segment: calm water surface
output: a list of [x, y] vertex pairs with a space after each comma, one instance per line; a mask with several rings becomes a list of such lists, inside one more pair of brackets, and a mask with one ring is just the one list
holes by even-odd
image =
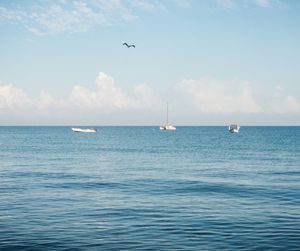
[[73, 133], [69, 127], [0, 127], [0, 250], [300, 250], [300, 127], [242, 127], [239, 134], [229, 134], [226, 127], [178, 127], [175, 132], [159, 131], [157, 127], [98, 127], [98, 133]]

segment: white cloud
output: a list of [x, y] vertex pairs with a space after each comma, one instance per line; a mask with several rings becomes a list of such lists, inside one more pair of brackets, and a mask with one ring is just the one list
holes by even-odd
[[150, 87], [145, 84], [138, 85], [132, 90], [131, 95], [128, 95], [117, 85], [112, 77], [104, 73], [99, 73], [93, 89], [82, 85], [77, 85], [73, 87], [69, 94], [63, 99], [57, 99], [47, 92], [42, 90], [38, 98], [29, 98], [24, 91], [11, 85], [0, 85], [0, 111], [2, 118], [2, 123], [22, 123], [33, 124], [38, 123], [57, 124], [72, 123], [80, 121], [80, 123], [99, 123], [99, 119], [94, 122], [95, 118], [106, 119], [100, 123], [117, 123], [121, 121], [125, 124], [137, 120], [151, 122], [151, 118], [146, 114], [154, 114], [161, 108], [160, 104], [162, 103], [160, 98]]
[[281, 6], [281, 0], [242, 0], [244, 1], [238, 0], [215, 0], [218, 5], [221, 6], [226, 9], [234, 9], [252, 6], [256, 7], [265, 8], [272, 7]]
[[29, 100], [26, 94], [22, 90], [17, 88], [12, 85], [0, 85], [0, 111], [1, 109], [10, 108], [16, 108], [20, 107], [29, 103]]
[[16, 3], [14, 8], [6, 7], [0, 3], [0, 22], [6, 21], [19, 24], [24, 26], [31, 32], [38, 35], [52, 34], [56, 34], [64, 32], [80, 32], [85, 31], [94, 26], [103, 25], [112, 25], [118, 23], [129, 22], [136, 19], [141, 14], [144, 12], [163, 11], [174, 5], [186, 7], [190, 2], [187, 0], [166, 0], [160, 1], [156, 0], [152, 1], [140, 0], [89, 0], [85, 1], [77, 0], [71, 0], [65, 1], [57, 0], [55, 1], [26, 4]]
[[141, 84], [141, 85], [136, 86], [134, 90], [134, 93], [137, 100], [138, 107], [141, 107], [153, 109], [160, 109], [160, 106], [161, 108], [163, 101], [162, 103], [161, 97], [153, 91], [150, 87], [145, 84]]
[[130, 3], [133, 8], [135, 8], [146, 11], [152, 11], [150, 12], [157, 11], [166, 10], [166, 6], [161, 2], [163, 1], [157, 1], [139, 0], [131, 0]]
[[0, 21], [7, 21], [23, 25], [31, 32], [38, 35], [52, 34], [56, 34], [64, 32], [80, 32], [85, 31], [91, 27], [97, 25], [110, 25], [116, 22], [123, 21], [128, 21], [133, 19], [132, 11], [125, 6], [122, 1], [100, 1], [102, 0], [94, 1], [93, 0], [87, 1], [77, 1], [71, 0], [69, 1], [52, 1], [48, 5], [46, 1], [42, 4], [33, 4], [26, 6], [19, 5], [17, 9], [11, 9], [0, 6]]
[[100, 73], [96, 81], [96, 90], [89, 90], [88, 88], [81, 86], [75, 86], [72, 91], [70, 95], [70, 99], [72, 104], [78, 106], [88, 108], [119, 108], [119, 109], [137, 106], [135, 100], [131, 99], [124, 94], [120, 88], [116, 87], [115, 83], [113, 78], [109, 76], [104, 73]]
[[270, 0], [255, 0], [255, 3], [259, 6], [265, 8], [270, 6], [271, 2]]
[[232, 9], [235, 8], [236, 4], [234, 0], [216, 0], [216, 3], [224, 8], [228, 9]]
[[40, 106], [43, 107], [47, 107], [51, 106], [55, 104], [55, 102], [54, 98], [51, 96], [52, 95], [44, 91], [41, 91], [40, 94]]
[[188, 103], [192, 107], [204, 113], [257, 113], [261, 110], [259, 106], [256, 102], [253, 96], [252, 89], [248, 83], [241, 83], [234, 81], [226, 81], [218, 80], [211, 78], [204, 78], [199, 80], [185, 80], [177, 86], [177, 91], [184, 100], [183, 102]]
[[33, 32], [37, 34], [53, 34], [60, 33], [66, 31], [83, 31], [87, 30], [90, 26], [98, 24], [105, 24], [109, 23], [108, 17], [106, 17], [104, 13], [99, 13], [94, 11], [91, 7], [86, 4], [82, 2], [73, 2], [70, 8], [66, 8], [64, 5], [54, 4], [45, 9], [41, 7], [37, 8], [37, 10], [28, 16], [27, 23], [28, 29]]
[[4, 7], [1, 7], [0, 5], [0, 21], [5, 21], [20, 22], [24, 19], [25, 15], [26, 14], [22, 11], [16, 10], [10, 10]]
[[81, 86], [75, 86], [71, 92], [69, 100], [72, 105], [90, 109], [103, 109], [107, 112], [107, 109], [139, 109], [148, 108], [153, 109], [157, 108], [161, 101], [160, 97], [156, 94], [154, 92], [150, 87], [145, 84], [140, 84], [134, 88], [132, 97], [130, 97], [123, 92], [121, 88], [117, 87], [113, 78], [110, 76], [102, 72], [100, 72], [96, 80], [96, 86], [95, 90], [91, 90], [85, 87]]
[[[146, 84], [140, 84], [136, 86], [128, 94], [116, 83], [112, 77], [104, 73], [99, 73], [93, 88], [82, 85], [74, 86], [64, 99], [58, 99], [45, 91], [41, 91], [38, 98], [31, 98], [22, 90], [12, 85], [0, 84], [0, 111], [2, 123], [21, 123], [38, 124], [42, 123], [51, 124], [84, 123], [107, 124], [137, 124], [141, 123], [148, 124], [158, 123], [164, 119], [166, 99], [163, 98]], [[170, 104], [170, 114], [173, 122], [190, 123], [226, 123], [230, 120], [247, 121], [256, 124], [270, 122], [288, 124], [285, 118], [289, 118], [294, 123], [298, 123], [300, 116], [300, 98], [289, 94], [284, 88], [278, 87], [272, 92], [266, 92], [253, 87], [251, 83], [234, 80], [220, 80], [209, 77], [196, 80], [185, 80], [175, 86], [168, 93]]]
[[178, 6], [182, 7], [187, 8], [192, 6], [192, 0], [173, 0], [174, 3]]
[[[27, 4], [20, 2], [15, 3], [13, 8], [7, 5], [0, 3], [0, 22], [9, 22], [21, 25], [31, 32], [37, 35], [59, 34], [65, 32], [81, 32], [86, 31], [92, 27], [97, 26], [101, 26], [113, 25], [126, 22], [130, 22], [137, 19], [146, 12], [161, 12], [171, 10], [173, 5], [184, 8], [191, 7], [194, 1], [190, 0], [153, 0], [151, 1], [145, 0], [70, 0], [66, 1], [60, 0], [48, 1], [34, 2]], [[252, 6], [263, 8], [281, 6], [282, 4], [281, 0], [214, 0], [217, 5], [227, 9], [237, 9]]]
[[54, 97], [49, 93], [45, 91], [42, 90], [40, 93], [39, 98], [38, 100], [32, 102], [35, 106], [41, 110], [50, 109], [65, 109], [67, 105], [67, 104], [65, 101], [61, 100], [59, 100]]
[[285, 89], [281, 87], [277, 87], [274, 92], [273, 96], [269, 102], [266, 110], [270, 113], [280, 114], [291, 113], [297, 114], [298, 112], [300, 116], [300, 100], [299, 100], [295, 97], [291, 95], [286, 93]]
[[[138, 85], [132, 90], [131, 95], [128, 95], [117, 85], [112, 77], [102, 72], [101, 71], [96, 79], [94, 88], [89, 88], [82, 85], [77, 85], [73, 87], [69, 95], [64, 100], [60, 100], [54, 97], [49, 93], [43, 90], [40, 93], [38, 99], [30, 98], [27, 96], [25, 92], [11, 85], [0, 85], [0, 108], [3, 112], [8, 108], [20, 108], [30, 110], [31, 113], [47, 110], [62, 110], [66, 111], [70, 110], [79, 109], [83, 111], [95, 111], [108, 113], [125, 110], [133, 110], [137, 111], [142, 109], [146, 109], [153, 111], [160, 109], [162, 103], [161, 99], [150, 87], [145, 84]], [[17, 114], [19, 109], [14, 109]]]

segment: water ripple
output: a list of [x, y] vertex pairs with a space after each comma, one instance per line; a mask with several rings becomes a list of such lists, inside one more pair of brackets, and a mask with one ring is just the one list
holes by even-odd
[[180, 127], [173, 134], [161, 132], [152, 127], [99, 127], [96, 135], [73, 134], [68, 127], [0, 127], [0, 250], [183, 250], [299, 250], [300, 244], [300, 155], [300, 127], [243, 127], [243, 131], [238, 135], [228, 134], [225, 127]]

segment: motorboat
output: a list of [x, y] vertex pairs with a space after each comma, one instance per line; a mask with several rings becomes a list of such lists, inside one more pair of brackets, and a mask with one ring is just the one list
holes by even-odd
[[239, 125], [235, 124], [231, 124], [228, 129], [230, 131], [228, 132], [235, 133], [239, 133], [240, 127]]
[[75, 132], [79, 132], [92, 133], [97, 132], [97, 129], [91, 128], [72, 128], [72, 131]]

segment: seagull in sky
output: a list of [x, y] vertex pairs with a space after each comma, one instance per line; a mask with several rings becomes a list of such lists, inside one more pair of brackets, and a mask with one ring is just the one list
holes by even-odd
[[133, 47], [134, 49], [135, 47], [135, 45], [134, 44], [130, 45], [125, 42], [125, 43], [122, 44], [127, 46], [127, 48]]

